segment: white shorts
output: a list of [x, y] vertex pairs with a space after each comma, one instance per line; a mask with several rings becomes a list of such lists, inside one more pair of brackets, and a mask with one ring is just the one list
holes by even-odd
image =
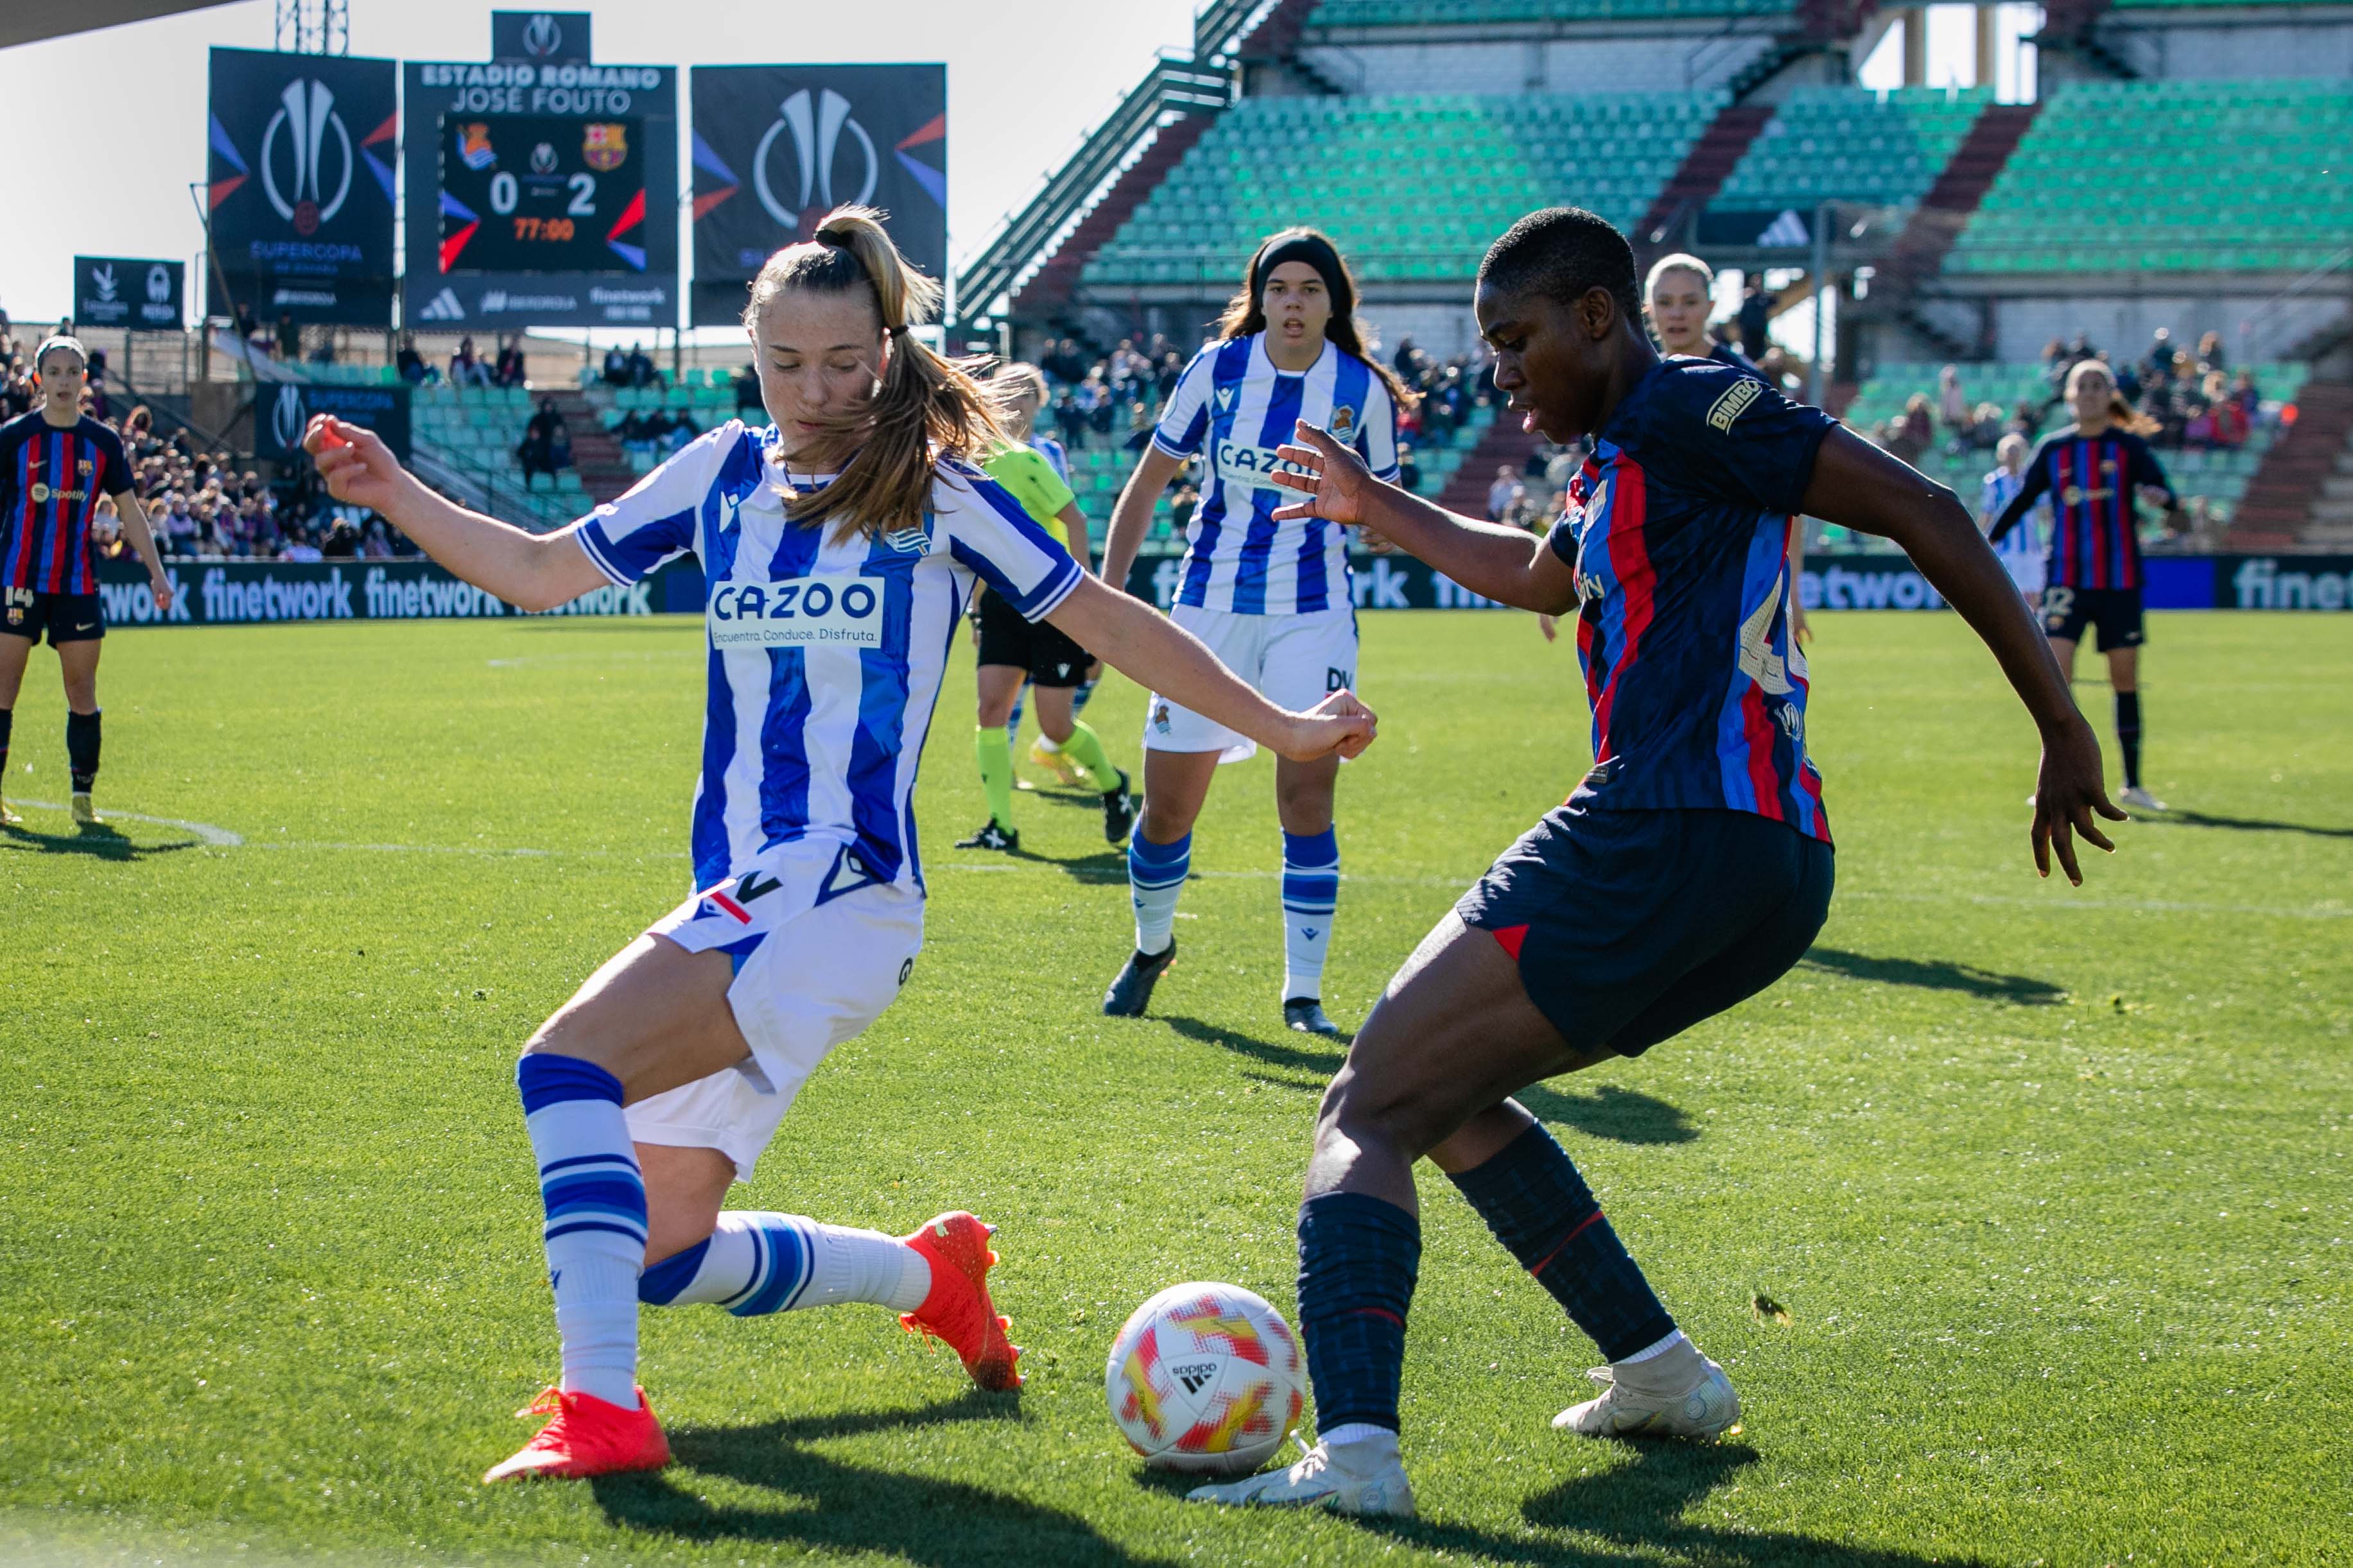
[[2014, 583], [2028, 598], [2039, 601], [2045, 586], [2046, 558], [2042, 553], [1998, 552]]
[[[1356, 686], [1358, 643], [1355, 612], [1351, 606], [1299, 614], [1261, 615], [1216, 610], [1179, 604], [1170, 608], [1169, 618], [1204, 642], [1221, 662], [1274, 703], [1297, 712], [1312, 709], [1332, 691]], [[1220, 752], [1220, 763], [1240, 762], [1255, 754], [1255, 742], [1154, 692], [1147, 704], [1144, 744], [1146, 750], [1176, 752]]]
[[743, 1064], [630, 1105], [625, 1112], [633, 1141], [652, 1144], [718, 1149], [735, 1164], [738, 1180], [746, 1180], [803, 1083], [833, 1047], [862, 1032], [893, 1001], [911, 973], [923, 936], [923, 898], [915, 888], [872, 882], [854, 852], [832, 841], [806, 840], [766, 850], [714, 887], [692, 897], [648, 929], [692, 952], [724, 951], [737, 965], [727, 999], [753, 1055]]

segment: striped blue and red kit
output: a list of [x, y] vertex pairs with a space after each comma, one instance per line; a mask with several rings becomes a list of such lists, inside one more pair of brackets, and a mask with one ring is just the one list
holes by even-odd
[[[2003, 522], [2048, 496], [2052, 518], [2046, 578], [2048, 585], [2096, 590], [2140, 590], [2145, 584], [2136, 522], [2135, 494], [2140, 487], [2154, 487], [2172, 498], [2172, 489], [2154, 452], [2139, 436], [2112, 427], [2097, 437], [2084, 437], [2072, 429], [2044, 438], [2028, 462], [2021, 489], [2004, 510]], [[1999, 521], [1994, 531], [1997, 539], [2009, 531]]]
[[1805, 750], [1806, 664], [1790, 634], [1787, 555], [1790, 530], [1820, 441], [1836, 422], [1819, 410], [1792, 402], [1758, 378], [1714, 361], [1680, 357], [1659, 364], [1629, 393], [1594, 439], [1593, 453], [1571, 483], [1549, 546], [1576, 571], [1582, 605], [1577, 641], [1593, 716], [1594, 768], [1571, 797], [1597, 809], [1715, 807], [1756, 813], [1829, 842], [1819, 773]]
[[37, 409], [0, 425], [0, 587], [51, 594], [87, 595], [99, 591], [90, 530], [99, 497], [130, 490], [132, 476], [117, 433], [86, 415], [69, 428], [52, 426]]

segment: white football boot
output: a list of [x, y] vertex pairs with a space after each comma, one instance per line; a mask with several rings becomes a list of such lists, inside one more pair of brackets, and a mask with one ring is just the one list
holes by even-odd
[[2166, 804], [2158, 800], [2145, 787], [2134, 784], [2122, 790], [2117, 798], [2120, 805], [2129, 808], [2152, 812], [2165, 812], [2168, 808]]
[[1648, 1361], [1592, 1369], [1588, 1375], [1605, 1389], [1599, 1397], [1560, 1412], [1552, 1422], [1554, 1428], [1589, 1436], [1715, 1436], [1739, 1420], [1741, 1403], [1725, 1371], [1685, 1339], [1672, 1349]]
[[1320, 1441], [1311, 1447], [1300, 1437], [1303, 1458], [1284, 1470], [1266, 1472], [1240, 1481], [1201, 1487], [1189, 1493], [1187, 1500], [1233, 1506], [1302, 1508], [1320, 1507], [1338, 1514], [1415, 1518], [1417, 1510], [1410, 1484], [1401, 1466], [1394, 1434], [1386, 1437], [1333, 1446]]

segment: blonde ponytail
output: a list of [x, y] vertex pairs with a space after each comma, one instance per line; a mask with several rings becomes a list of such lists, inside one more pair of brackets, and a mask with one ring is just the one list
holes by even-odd
[[877, 390], [868, 401], [840, 420], [837, 435], [859, 447], [832, 484], [787, 502], [787, 516], [808, 526], [835, 516], [849, 529], [877, 535], [922, 525], [939, 458], [977, 460], [1010, 442], [999, 413], [1006, 394], [985, 387], [976, 376], [987, 361], [952, 361], [930, 350], [910, 330], [935, 315], [944, 298], [941, 284], [914, 269], [896, 248], [875, 209], [845, 205], [828, 213], [811, 239], [772, 255], [753, 284], [744, 325], [754, 333], [760, 314], [777, 296], [798, 289], [833, 294], [863, 288], [871, 295], [886, 342], [887, 361]]

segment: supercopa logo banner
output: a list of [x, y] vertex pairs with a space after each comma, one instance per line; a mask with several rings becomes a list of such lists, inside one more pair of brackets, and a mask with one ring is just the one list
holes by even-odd
[[208, 312], [227, 317], [240, 305], [266, 323], [286, 313], [298, 321], [382, 326], [389, 323], [394, 268], [394, 161], [398, 136], [396, 68], [393, 61], [216, 48], [211, 51], [208, 175], [212, 239], [231, 298], [223, 300], [218, 279], [208, 280]]
[[371, 430], [383, 438], [396, 458], [406, 461], [412, 453], [410, 389], [406, 386], [319, 385], [301, 383], [263, 383], [254, 406], [254, 451], [258, 458], [286, 464], [301, 456], [301, 438], [313, 414], [324, 414]]
[[933, 278], [943, 278], [946, 264], [945, 68], [933, 63], [865, 66], [694, 67], [691, 83], [693, 181], [694, 323], [730, 324], [742, 315], [748, 281], [775, 249], [810, 237], [826, 211], [839, 205], [869, 205], [885, 209], [893, 240], [914, 265]]

